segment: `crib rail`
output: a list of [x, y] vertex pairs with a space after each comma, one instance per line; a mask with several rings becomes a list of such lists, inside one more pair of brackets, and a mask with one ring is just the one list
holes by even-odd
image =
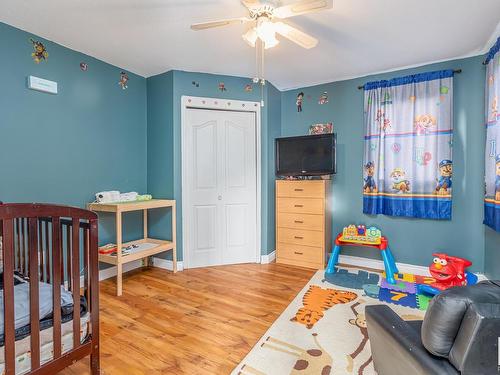
[[[97, 215], [89, 211], [71, 207], [42, 204], [0, 204], [0, 235], [2, 239], [4, 295], [5, 359], [5, 375], [15, 374], [14, 278], [16, 272], [28, 278], [30, 287], [31, 367], [31, 374], [52, 374], [86, 355], [91, 354], [92, 372], [99, 367], [98, 274], [97, 245]], [[53, 324], [53, 358], [51, 362], [42, 365], [40, 358], [39, 282], [52, 284]], [[62, 322], [61, 309], [61, 286], [73, 294], [73, 349], [63, 354], [61, 331]], [[85, 296], [91, 317], [91, 326], [87, 340], [81, 344], [80, 331], [80, 297], [81, 293]]]

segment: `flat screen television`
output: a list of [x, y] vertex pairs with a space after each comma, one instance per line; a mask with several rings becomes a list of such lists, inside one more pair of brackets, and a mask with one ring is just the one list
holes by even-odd
[[331, 175], [336, 173], [336, 134], [321, 134], [319, 135], [314, 135], [291, 137], [278, 138], [275, 140], [276, 156], [276, 176], [310, 176]]

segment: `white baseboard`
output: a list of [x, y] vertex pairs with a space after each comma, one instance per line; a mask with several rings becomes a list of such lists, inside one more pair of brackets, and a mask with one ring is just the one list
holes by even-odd
[[[116, 276], [117, 274], [117, 266], [113, 266], [99, 271], [99, 281], [105, 280]], [[125, 263], [123, 266], [123, 273], [142, 267], [142, 262], [141, 260], [137, 260], [129, 263]]]
[[267, 264], [271, 263], [275, 260], [276, 256], [276, 251], [272, 251], [272, 252], [266, 255], [261, 255], [261, 264]]
[[[153, 266], [156, 267], [173, 271], [173, 262], [170, 260], [168, 260], [156, 257], [153, 257]], [[184, 270], [183, 263], [182, 261], [177, 261], [177, 271], [182, 271]]]
[[[347, 265], [355, 266], [360, 267], [364, 267], [381, 270], [384, 270], [384, 264], [382, 260], [373, 259], [361, 257], [340, 254], [338, 262]], [[396, 265], [400, 273], [408, 273], [425, 276], [430, 276], [429, 270], [427, 266], [423, 266], [415, 265], [404, 263], [396, 262]], [[479, 281], [488, 280], [484, 274], [474, 272], [478, 277]]]
[[[347, 265], [364, 267], [381, 270], [384, 270], [384, 264], [382, 260], [360, 257], [340, 254], [339, 257], [338, 263], [346, 264]], [[399, 271], [403, 273], [408, 273], [425, 276], [430, 276], [429, 272], [428, 267], [396, 262]]]

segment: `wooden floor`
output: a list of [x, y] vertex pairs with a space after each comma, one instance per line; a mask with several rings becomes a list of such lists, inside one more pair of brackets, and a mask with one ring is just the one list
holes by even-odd
[[[249, 351], [312, 276], [313, 270], [274, 264], [263, 265], [255, 264], [247, 264], [186, 270], [174, 275], [168, 271], [154, 268], [130, 272], [125, 276], [123, 297], [116, 297], [114, 279], [101, 282], [101, 364], [104, 375], [163, 374], [229, 374]], [[66, 375], [89, 374], [87, 358], [60, 373]]]

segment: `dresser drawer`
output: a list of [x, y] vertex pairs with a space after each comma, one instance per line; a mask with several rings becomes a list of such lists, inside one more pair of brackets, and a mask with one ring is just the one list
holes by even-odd
[[324, 229], [324, 219], [323, 215], [312, 214], [294, 213], [281, 213], [277, 218], [277, 226], [279, 227], [301, 229], [321, 231], [325, 230]]
[[289, 213], [321, 214], [325, 213], [324, 212], [324, 200], [315, 198], [285, 198], [279, 197], [276, 203], [278, 212]]
[[320, 268], [323, 264], [324, 255], [321, 247], [313, 247], [293, 245], [282, 243], [278, 243], [277, 252], [278, 262], [283, 259], [290, 260], [294, 261], [298, 263], [311, 263], [318, 264]]
[[302, 245], [310, 246], [312, 247], [317, 246], [322, 247], [324, 243], [324, 233], [321, 231], [315, 231], [295, 229], [283, 228], [278, 228], [277, 233], [277, 242], [282, 243]]
[[276, 197], [288, 197], [311, 198], [323, 198], [325, 195], [325, 183], [322, 181], [277, 181], [276, 188]]

